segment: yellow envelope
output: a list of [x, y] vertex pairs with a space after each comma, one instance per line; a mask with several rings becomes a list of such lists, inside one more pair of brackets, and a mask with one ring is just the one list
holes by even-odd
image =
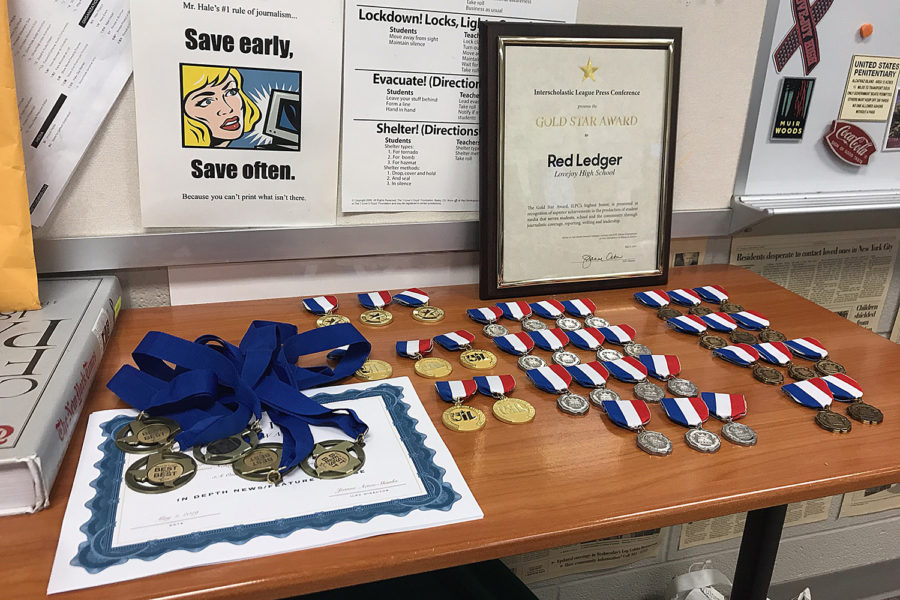
[[0, 311], [33, 310], [40, 308], [30, 218], [24, 160], [21, 139], [10, 38], [8, 13], [6, 0], [0, 0]]

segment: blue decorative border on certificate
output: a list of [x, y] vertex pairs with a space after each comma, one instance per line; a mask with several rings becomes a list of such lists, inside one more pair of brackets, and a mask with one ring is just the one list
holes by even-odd
[[124, 563], [132, 559], [153, 560], [168, 552], [176, 550], [198, 551], [218, 542], [241, 544], [259, 536], [285, 537], [296, 531], [306, 528], [324, 530], [339, 522], [366, 522], [379, 515], [405, 516], [415, 510], [435, 510], [448, 511], [461, 497], [444, 478], [445, 470], [433, 462], [435, 451], [425, 446], [425, 435], [416, 429], [417, 420], [409, 415], [409, 405], [403, 401], [403, 387], [382, 384], [375, 387], [332, 394], [318, 394], [311, 398], [321, 404], [381, 396], [426, 491], [424, 495], [247, 525], [211, 530], [117, 547], [111, 545], [125, 461], [123, 453], [114, 445], [114, 433], [133, 418], [125, 416], [115, 417], [101, 426], [105, 438], [99, 447], [104, 456], [94, 465], [101, 474], [90, 484], [97, 492], [85, 505], [92, 515], [80, 529], [87, 537], [70, 564], [82, 567], [90, 573], [98, 573], [111, 566]]

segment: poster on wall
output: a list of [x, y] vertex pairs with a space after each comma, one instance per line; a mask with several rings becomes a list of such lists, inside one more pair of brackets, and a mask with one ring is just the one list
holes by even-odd
[[287, 0], [248, 1], [220, 0], [214, 2], [132, 3], [132, 20], [142, 219], [144, 227], [284, 226], [334, 223], [336, 209], [340, 95], [341, 1], [298, 3]]
[[861, 121], [884, 121], [889, 118], [900, 71], [900, 58], [857, 55], [853, 55], [839, 115], [840, 120]]
[[900, 86], [894, 92], [894, 100], [888, 121], [888, 125], [883, 146], [883, 151], [900, 151]]
[[482, 19], [516, 22], [533, 21], [552, 23], [575, 21], [577, 0], [555, 0], [551, 2], [519, 2], [512, 0], [398, 0], [386, 3], [357, 0], [347, 0], [345, 18], [343, 139], [342, 152], [341, 204], [343, 212], [458, 211], [478, 211], [479, 103], [479, 45], [478, 24]]

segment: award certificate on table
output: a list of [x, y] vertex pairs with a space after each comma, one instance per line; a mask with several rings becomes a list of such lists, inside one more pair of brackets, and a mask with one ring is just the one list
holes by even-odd
[[516, 295], [551, 287], [554, 291], [629, 286], [665, 281], [670, 230], [679, 40], [679, 29], [529, 24], [485, 24], [482, 33], [485, 95], [482, 188], [483, 263], [482, 294], [491, 297]]

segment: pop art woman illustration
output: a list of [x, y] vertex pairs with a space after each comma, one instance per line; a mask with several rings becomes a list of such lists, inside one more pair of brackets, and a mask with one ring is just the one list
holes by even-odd
[[260, 118], [260, 109], [245, 93], [242, 88], [243, 81], [240, 72], [236, 68], [196, 65], [182, 65], [182, 87], [183, 143], [184, 147], [227, 147], [234, 141], [253, 129]]

